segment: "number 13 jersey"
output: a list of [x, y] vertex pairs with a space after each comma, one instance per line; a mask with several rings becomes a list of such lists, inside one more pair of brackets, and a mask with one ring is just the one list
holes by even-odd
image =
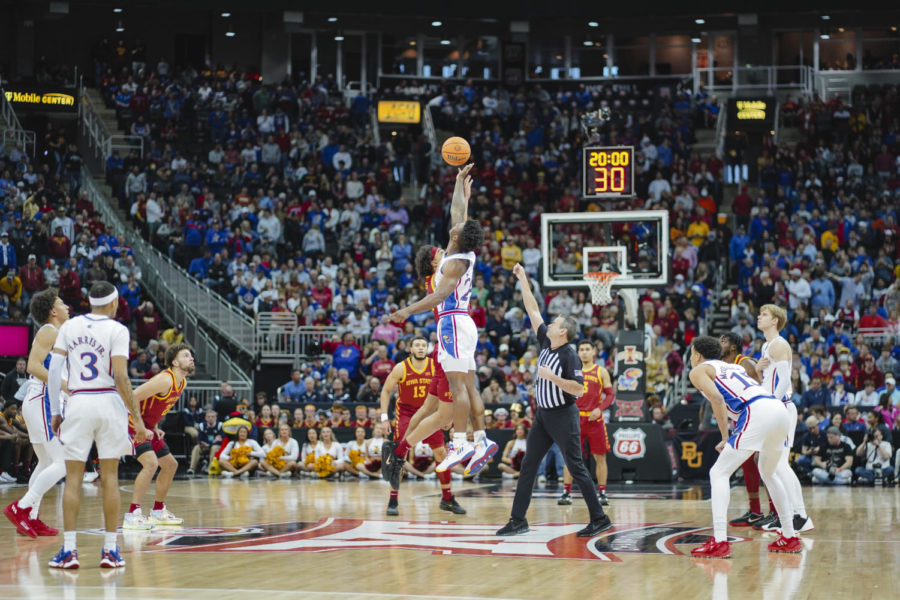
[[67, 359], [68, 387], [71, 395], [78, 393], [107, 393], [116, 391], [112, 370], [111, 359], [115, 355], [128, 358], [129, 353], [130, 335], [126, 327], [113, 319], [95, 314], [88, 314], [71, 318], [63, 324], [59, 331], [54, 348], [66, 351]]

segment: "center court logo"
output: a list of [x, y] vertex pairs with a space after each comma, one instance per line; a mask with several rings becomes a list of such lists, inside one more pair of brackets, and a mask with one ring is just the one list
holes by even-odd
[[[256, 525], [236, 530], [177, 530], [145, 547], [144, 551], [205, 552], [327, 552], [383, 548], [421, 550], [437, 555], [454, 555], [583, 560], [621, 561], [616, 555], [624, 553], [663, 554], [683, 554], [675, 546], [689, 544], [701, 544], [707, 539], [709, 527], [692, 527], [677, 523], [641, 524], [622, 524], [595, 539], [587, 540], [575, 536], [582, 524], [545, 523], [532, 525], [529, 533], [521, 536], [499, 537], [494, 534], [499, 525], [438, 522], [432, 521], [388, 521], [338, 518], [328, 518], [315, 523], [287, 523]], [[736, 543], [747, 538], [730, 538]]]

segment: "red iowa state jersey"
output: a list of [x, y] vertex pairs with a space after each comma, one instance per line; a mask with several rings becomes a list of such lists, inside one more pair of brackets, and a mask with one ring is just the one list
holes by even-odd
[[421, 407], [427, 397], [429, 385], [435, 374], [435, 361], [430, 357], [426, 357], [424, 369], [417, 371], [412, 364], [411, 358], [407, 358], [402, 364], [404, 372], [398, 384], [397, 413], [401, 410], [413, 413]]
[[[167, 374], [171, 379], [171, 387], [166, 393], [154, 395], [141, 402], [140, 410], [142, 419], [146, 428], [151, 429], [155, 427], [177, 402], [186, 384], [186, 379], [182, 381], [180, 387], [177, 383], [176, 377], [170, 369], [166, 369], [160, 374]], [[131, 417], [129, 415], [129, 429], [132, 429]]]
[[599, 369], [599, 365], [595, 364], [590, 368], [582, 371], [585, 388], [585, 392], [581, 397], [576, 399], [576, 403], [580, 412], [589, 412], [599, 407], [601, 403], [602, 389], [612, 386], [610, 381], [604, 381]]
[[[425, 281], [426, 293], [431, 294], [435, 292], [434, 279], [435, 275], [433, 274], [427, 277]], [[435, 322], [439, 321], [439, 311], [437, 305], [433, 310]]]

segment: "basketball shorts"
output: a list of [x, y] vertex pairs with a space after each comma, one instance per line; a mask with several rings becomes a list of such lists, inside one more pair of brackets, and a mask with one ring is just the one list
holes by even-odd
[[134, 446], [134, 456], [138, 457], [147, 452], [153, 451], [158, 458], [162, 458], [172, 453], [171, 452], [164, 439], [159, 439], [154, 436], [154, 438]]
[[132, 454], [133, 448], [132, 441], [128, 434], [128, 425], [127, 412], [123, 401], [117, 392], [101, 391], [79, 391], [69, 396], [66, 406], [65, 416], [60, 429], [60, 441], [63, 446], [65, 461], [85, 461], [89, 455], [92, 445], [96, 443], [99, 459], [118, 459], [122, 456]]
[[783, 402], [788, 414], [792, 425], [789, 429], [787, 440], [787, 449], [790, 451], [794, 444], [795, 434], [798, 412], [797, 406], [791, 401]]
[[436, 362], [435, 365], [435, 372], [428, 389], [428, 394], [435, 396], [442, 402], [453, 402], [452, 394], [450, 393], [448, 380], [444, 371], [440, 364]]
[[773, 397], [764, 396], [746, 405], [743, 411], [739, 416], [728, 442], [733, 448], [741, 450], [780, 452], [785, 449], [790, 429], [794, 428], [795, 424], [790, 422], [790, 417], [783, 403]]
[[55, 437], [50, 427], [51, 414], [49, 396], [43, 383], [31, 382], [21, 409], [23, 418], [28, 431], [29, 439], [32, 444], [47, 443]]
[[[396, 442], [403, 439], [408, 428], [411, 418], [416, 413], [401, 409], [398, 412], [394, 438]], [[433, 449], [444, 447], [444, 433], [442, 429], [437, 430], [423, 441]]]
[[441, 317], [438, 326], [438, 361], [445, 372], [465, 372], [476, 370], [475, 355], [478, 334], [477, 328], [471, 317], [466, 314], [452, 314]]
[[589, 421], [587, 417], [583, 416], [580, 419], [581, 445], [583, 450], [587, 440], [591, 454], [606, 454], [610, 449], [609, 441], [604, 420]]

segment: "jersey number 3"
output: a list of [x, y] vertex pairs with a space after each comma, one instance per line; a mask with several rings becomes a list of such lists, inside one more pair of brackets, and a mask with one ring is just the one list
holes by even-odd
[[83, 352], [80, 356], [85, 363], [81, 375], [82, 381], [90, 381], [96, 379], [99, 374], [96, 364], [98, 359], [97, 355], [91, 352]]

